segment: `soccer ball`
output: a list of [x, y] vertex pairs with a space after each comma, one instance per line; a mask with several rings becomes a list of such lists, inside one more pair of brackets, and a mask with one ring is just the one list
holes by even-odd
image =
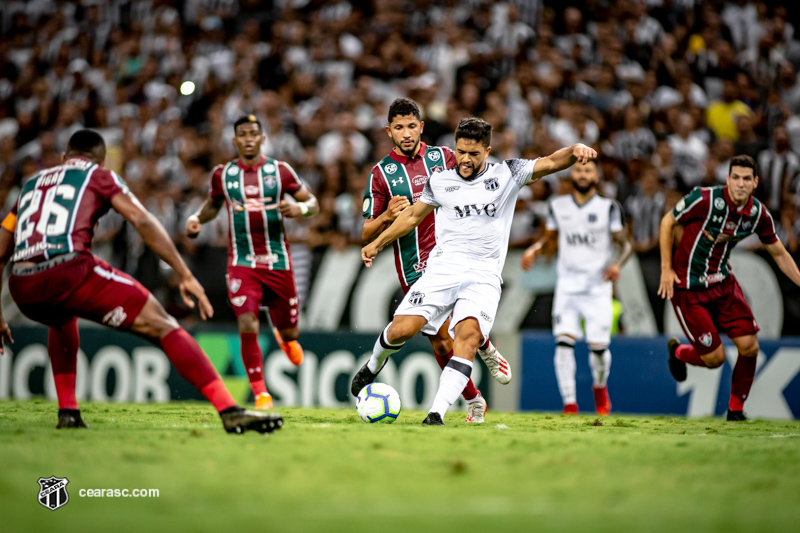
[[381, 383], [371, 383], [362, 389], [358, 395], [357, 400], [357, 412], [363, 421], [369, 423], [391, 423], [396, 420], [401, 410], [401, 400], [396, 390], [387, 384]]

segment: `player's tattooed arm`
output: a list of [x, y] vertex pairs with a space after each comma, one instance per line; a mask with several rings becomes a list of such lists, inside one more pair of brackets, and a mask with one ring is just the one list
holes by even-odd
[[372, 242], [362, 249], [362, 259], [367, 267], [371, 266], [374, 259], [381, 250], [398, 238], [408, 233], [420, 224], [428, 215], [434, 211], [435, 207], [424, 202], [420, 201], [415, 204], [409, 209], [405, 209], [397, 218], [388, 229], [383, 232]]
[[[4, 227], [0, 229], [0, 297], [2, 294], [2, 277], [4, 269], [12, 254], [14, 247], [14, 234]], [[3, 316], [1, 305], [0, 308], [0, 355], [4, 354], [5, 342], [7, 341], [13, 343], [13, 339], [11, 335], [11, 331]]]
[[202, 225], [214, 219], [219, 213], [224, 203], [224, 197], [215, 197], [209, 196], [199, 210], [187, 219], [186, 228], [186, 235], [191, 238], [196, 238], [199, 234]]
[[553, 253], [557, 248], [558, 244], [558, 230], [545, 230], [544, 235], [535, 243], [525, 250], [522, 257], [522, 266], [523, 270], [530, 270], [535, 262], [536, 258], [540, 255]]
[[800, 271], [792, 256], [791, 256], [779, 239], [773, 243], [764, 246], [771, 255], [783, 273], [793, 281], [796, 285], [800, 286]]
[[370, 243], [395, 221], [401, 212], [411, 205], [407, 197], [400, 195], [396, 195], [390, 199], [386, 210], [377, 217], [365, 220], [362, 232], [362, 237], [364, 244]]
[[658, 293], [662, 298], [671, 299], [674, 294], [674, 283], [680, 283], [680, 279], [674, 271], [672, 265], [672, 254], [674, 238], [674, 229], [678, 222], [671, 211], [663, 217], [660, 228], [660, 234], [661, 272], [661, 278]]
[[586, 163], [597, 158], [597, 152], [593, 149], [585, 145], [579, 143], [574, 145], [560, 149], [548, 156], [540, 158], [537, 162], [534, 169], [532, 181], [535, 181], [545, 176], [565, 169], [577, 163]]
[[612, 238], [615, 244], [619, 247], [620, 253], [616, 261], [605, 270], [603, 277], [604, 280], [615, 282], [619, 279], [621, 269], [629, 258], [633, 249], [627, 230], [617, 231], [612, 233]]

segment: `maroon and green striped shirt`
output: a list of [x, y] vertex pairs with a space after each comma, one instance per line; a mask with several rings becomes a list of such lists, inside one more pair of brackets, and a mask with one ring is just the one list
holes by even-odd
[[729, 261], [731, 252], [739, 241], [755, 233], [764, 244], [771, 244], [778, 240], [771, 214], [761, 202], [751, 196], [746, 204], [737, 209], [729, 197], [727, 185], [723, 187], [696, 188], [679, 201], [673, 211], [674, 218], [684, 227], [684, 232], [673, 258], [673, 269], [681, 281], [676, 287], [687, 289], [702, 289], [724, 280], [732, 273]]

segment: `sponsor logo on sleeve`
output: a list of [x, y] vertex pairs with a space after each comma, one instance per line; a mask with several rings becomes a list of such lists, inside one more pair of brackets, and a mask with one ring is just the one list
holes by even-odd
[[677, 211], [682, 211], [685, 207], [686, 206], [684, 197], [676, 204], [676, 207], [675, 207]]
[[367, 211], [370, 207], [370, 200], [365, 198], [362, 206], [362, 210], [364, 211]]

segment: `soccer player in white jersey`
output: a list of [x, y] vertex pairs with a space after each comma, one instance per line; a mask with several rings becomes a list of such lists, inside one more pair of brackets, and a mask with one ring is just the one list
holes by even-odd
[[468, 118], [461, 121], [455, 133], [457, 166], [431, 175], [418, 202], [403, 211], [388, 229], [362, 250], [362, 259], [369, 268], [380, 250], [421, 223], [430, 212], [435, 212], [436, 244], [429, 257], [426, 270], [400, 304], [392, 321], [380, 335], [367, 364], [358, 371], [352, 382], [360, 388], [373, 381], [390, 355], [401, 349], [404, 343], [419, 332], [434, 334], [451, 314], [450, 333], [454, 340], [454, 354], [442, 372], [438, 389], [428, 415], [422, 423], [429, 425], [443, 425], [446, 411], [458, 397], [469, 379], [477, 349], [488, 336], [494, 321], [501, 293], [501, 273], [505, 260], [514, 208], [521, 187], [579, 162], [583, 163], [596, 157], [596, 152], [587, 146], [577, 144], [536, 160], [510, 159], [498, 164], [486, 163], [490, 151], [491, 125], [479, 118]]
[[[577, 339], [583, 337], [581, 323], [583, 319], [589, 348], [589, 364], [593, 379], [593, 390], [596, 410], [599, 415], [608, 416], [612, 410], [607, 385], [612, 356], [608, 348], [613, 318], [612, 305], [612, 283], [619, 278], [621, 268], [630, 255], [632, 247], [622, 222], [621, 208], [616, 201], [599, 196], [596, 191], [598, 172], [595, 161], [573, 166], [571, 173], [573, 190], [571, 194], [553, 197], [550, 201], [544, 236], [523, 253], [522, 268], [529, 271], [541, 250], [551, 249], [558, 243], [558, 279], [553, 306], [553, 333], [557, 342], [554, 361], [557, 379], [566, 414], [577, 414], [575, 344]], [[615, 246], [620, 250], [618, 257], [613, 259]]]

